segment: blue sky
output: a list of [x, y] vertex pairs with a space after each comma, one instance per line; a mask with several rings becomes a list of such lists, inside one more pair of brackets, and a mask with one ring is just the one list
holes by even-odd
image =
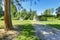
[[[37, 2], [36, 6], [33, 2], [31, 7], [31, 4], [28, 0], [27, 2], [22, 2], [22, 4], [23, 8], [25, 8], [28, 12], [30, 9], [31, 8], [32, 10], [36, 10], [38, 15], [39, 15], [43, 12], [45, 12], [43, 11], [50, 8], [54, 8], [55, 9], [60, 6], [60, 0], [39, 0], [41, 1]], [[34, 1], [35, 1], [36, 0], [34, 0]], [[4, 10], [4, 7], [3, 8]], [[55, 12], [54, 13], [55, 15]]]
[[33, 10], [37, 10], [37, 14], [39, 15], [45, 10], [50, 8], [54, 8], [55, 9], [60, 6], [60, 0], [40, 0], [39, 3], [38, 1], [36, 5], [32, 3], [32, 7], [30, 3], [31, 2], [23, 2], [22, 5], [28, 12], [30, 8]]

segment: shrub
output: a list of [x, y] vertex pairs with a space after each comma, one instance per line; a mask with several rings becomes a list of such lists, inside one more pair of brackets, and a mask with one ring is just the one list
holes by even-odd
[[0, 19], [0, 20], [4, 20], [4, 19], [3, 15]]

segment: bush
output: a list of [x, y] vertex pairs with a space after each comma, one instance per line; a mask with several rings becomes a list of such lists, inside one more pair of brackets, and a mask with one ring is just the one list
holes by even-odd
[[0, 20], [4, 20], [4, 17], [1, 17]]
[[60, 21], [60, 16], [58, 18]]
[[41, 16], [40, 21], [47, 21], [47, 17], [42, 17]]

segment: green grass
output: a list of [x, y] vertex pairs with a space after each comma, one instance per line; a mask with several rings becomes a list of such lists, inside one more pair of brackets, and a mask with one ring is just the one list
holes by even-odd
[[32, 25], [30, 21], [23, 21], [23, 23], [22, 21], [20, 25], [17, 26], [20, 27], [21, 30], [19, 36], [18, 35], [17, 40], [41, 40], [35, 36], [35, 32]]
[[50, 21], [40, 21], [40, 23], [50, 25], [52, 27], [60, 29], [60, 20], [56, 19], [54, 19]]
[[[24, 20], [24, 21], [20, 21], [20, 20], [12, 20], [12, 24], [15, 25], [15, 26], [20, 28], [20, 31], [19, 32], [21, 33], [18, 35], [17, 40], [41, 40], [35, 36], [35, 31], [34, 31], [32, 24], [30, 20], [27, 20], [28, 21]], [[5, 22], [0, 20], [0, 27], [4, 26], [3, 22], [4, 23]], [[1, 26], [1, 25], [3, 25]], [[2, 23], [2, 24], [1, 24]]]
[[4, 21], [0, 20], [0, 29], [4, 28], [5, 24], [4, 26]]

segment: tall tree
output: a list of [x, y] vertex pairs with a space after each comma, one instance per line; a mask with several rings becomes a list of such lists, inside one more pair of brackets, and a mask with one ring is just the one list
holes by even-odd
[[60, 17], [60, 8], [59, 6], [56, 10], [57, 17]]
[[20, 18], [26, 19], [25, 18], [27, 17], [27, 13], [26, 9], [23, 9], [20, 14]]
[[48, 16], [52, 15], [52, 10], [50, 9], [46, 9], [43, 14], [43, 15]]
[[[4, 2], [5, 6], [5, 10], [4, 14], [5, 22], [6, 30], [8, 30], [13, 29], [12, 24], [10, 11], [10, 3], [12, 2], [13, 3], [14, 1], [14, 4], [19, 5], [19, 9], [21, 7], [22, 9], [20, 2], [23, 1], [24, 2], [29, 0], [4, 0], [5, 4]], [[36, 4], [37, 1], [33, 2]], [[34, 0], [30, 0], [28, 1], [32, 1]], [[1, 1], [2, 0], [0, 0], [0, 1]], [[40, 0], [38, 0], [38, 1], [39, 1]], [[18, 6], [17, 5], [17, 7], [18, 7]]]
[[30, 8], [30, 11], [28, 13], [28, 19], [33, 20], [34, 16], [36, 17], [37, 16], [36, 11], [32, 11]]
[[31, 19], [32, 10], [30, 8], [30, 11], [28, 13], [28, 19]]
[[52, 15], [52, 10], [50, 9], [46, 9], [43, 14], [43, 15], [45, 18], [46, 21], [47, 19], [47, 17]]
[[4, 2], [5, 6], [5, 12], [4, 12], [5, 24], [6, 27], [5, 28], [6, 30], [10, 30], [13, 29], [12, 24], [11, 16], [10, 11], [10, 4], [11, 0], [4, 0], [5, 4]]
[[13, 4], [11, 4], [11, 14], [12, 18], [15, 18], [16, 16], [17, 9], [15, 5]]
[[3, 15], [3, 9], [2, 4], [2, 0], [0, 0], [0, 17], [4, 16]]
[[3, 16], [3, 9], [0, 3], [0, 17]]
[[36, 11], [32, 11], [30, 17], [31, 20], [33, 20], [33, 18], [37, 16]]

